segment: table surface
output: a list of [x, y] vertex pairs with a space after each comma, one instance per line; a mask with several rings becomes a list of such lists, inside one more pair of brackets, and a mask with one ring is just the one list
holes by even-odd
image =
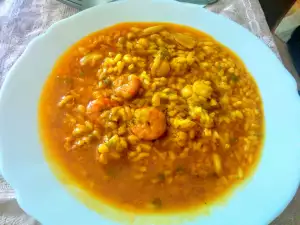
[[[42, 33], [52, 24], [62, 19], [77, 13], [77, 10], [71, 8], [60, 3], [55, 0], [16, 0], [12, 1], [4, 0], [0, 0], [0, 88], [5, 78], [5, 75], [32, 39]], [[219, 0], [219, 2], [206, 8], [212, 11], [230, 18], [248, 29], [257, 36], [264, 42], [277, 54], [278, 54], [275, 44], [258, 0]], [[0, 175], [0, 224], [10, 225], [34, 225], [39, 223], [22, 211], [15, 200], [15, 193]], [[284, 212], [271, 224], [273, 225], [300, 225], [300, 190], [294, 199]]]

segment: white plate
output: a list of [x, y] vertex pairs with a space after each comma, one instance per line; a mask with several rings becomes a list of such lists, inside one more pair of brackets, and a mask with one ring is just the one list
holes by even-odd
[[[220, 225], [260, 225], [267, 224], [283, 210], [292, 198], [299, 184], [300, 176], [300, 100], [296, 90], [296, 83], [277, 58], [260, 40], [243, 28], [231, 21], [218, 15], [212, 13], [196, 5], [184, 4], [171, 1], [152, 1], [148, 0], [138, 1], [131, 0], [106, 4], [86, 10], [54, 25], [44, 34], [34, 40], [10, 71], [1, 90], [0, 103], [0, 134], [1, 166], [2, 174], [17, 192], [17, 199], [21, 207], [28, 213], [44, 224], [54, 225], [74, 225], [117, 224], [92, 211], [70, 194], [51, 172], [44, 157], [41, 144], [39, 139], [37, 115], [38, 103], [42, 87], [56, 60], [67, 48], [87, 34], [113, 24], [126, 21], [162, 21], [188, 25], [208, 33], [237, 53], [242, 59], [258, 84], [263, 99], [266, 125], [266, 137], [262, 155], [259, 165], [255, 174], [247, 183], [236, 190], [227, 202], [222, 205], [212, 207], [209, 214], [201, 214], [185, 224]], [[163, 224], [150, 216], [138, 216], [132, 224]], [[170, 224], [180, 217], [179, 214], [168, 218]], [[114, 219], [121, 218], [121, 213]]]

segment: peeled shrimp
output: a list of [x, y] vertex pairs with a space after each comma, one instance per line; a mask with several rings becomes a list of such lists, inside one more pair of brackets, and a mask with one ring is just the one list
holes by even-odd
[[130, 99], [134, 97], [138, 92], [141, 85], [140, 79], [135, 75], [130, 75], [126, 78], [127, 77], [121, 77], [114, 82], [114, 85], [118, 87], [115, 90], [115, 94], [119, 97], [125, 98], [126, 99]]
[[117, 106], [118, 106], [118, 104], [117, 102], [112, 100], [108, 98], [101, 98], [99, 99], [93, 100], [88, 103], [86, 110], [86, 112], [88, 116], [91, 120], [96, 120], [99, 115], [100, 112], [107, 109]]
[[136, 124], [131, 128], [131, 130], [139, 139], [146, 140], [153, 140], [157, 139], [163, 135], [165, 133], [166, 129], [166, 118], [163, 112], [153, 107], [149, 107], [145, 108], [139, 109], [135, 111]]

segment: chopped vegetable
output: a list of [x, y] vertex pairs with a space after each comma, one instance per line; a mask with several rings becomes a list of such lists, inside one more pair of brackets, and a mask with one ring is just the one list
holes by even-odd
[[159, 173], [158, 175], [158, 179], [162, 182], [165, 181], [165, 175], [163, 173]]
[[157, 208], [161, 208], [162, 206], [162, 202], [160, 198], [154, 198], [152, 202], [153, 205]]
[[239, 77], [234, 74], [231, 75], [231, 80], [234, 82], [238, 82], [239, 81]]

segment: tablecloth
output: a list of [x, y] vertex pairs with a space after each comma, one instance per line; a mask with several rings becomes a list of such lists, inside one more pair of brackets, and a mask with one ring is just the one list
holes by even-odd
[[[62, 19], [77, 13], [76, 10], [54, 0], [0, 0], [0, 87], [4, 80], [7, 72], [23, 52], [30, 41], [35, 37], [42, 33], [52, 24]], [[220, 0], [219, 2], [206, 8], [216, 13], [221, 14], [235, 21], [248, 29], [262, 40], [277, 54], [277, 50], [270, 31], [265, 19], [264, 15], [258, 0]], [[14, 192], [11, 188], [0, 175], [0, 225], [35, 225], [39, 223], [22, 211], [15, 200], [15, 196]], [[299, 200], [300, 192], [297, 197], [283, 214], [272, 223], [272, 225], [300, 225], [300, 209]]]

